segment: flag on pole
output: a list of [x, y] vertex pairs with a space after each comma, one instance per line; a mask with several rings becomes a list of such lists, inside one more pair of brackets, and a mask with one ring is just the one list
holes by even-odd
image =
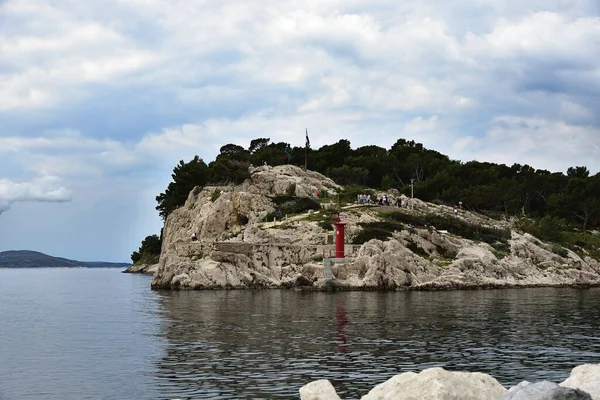
[[306, 141], [305, 145], [307, 149], [308, 148], [310, 147], [310, 142], [307, 129], [306, 127]]

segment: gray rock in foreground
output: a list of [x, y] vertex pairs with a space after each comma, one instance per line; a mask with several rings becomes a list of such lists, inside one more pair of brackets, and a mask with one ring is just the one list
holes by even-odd
[[509, 390], [502, 398], [502, 400], [592, 400], [592, 397], [587, 393], [581, 390], [566, 387], [562, 387], [555, 383], [547, 381], [543, 381], [532, 383], [525, 381]]
[[586, 364], [575, 367], [572, 371], [570, 377], [560, 384], [560, 386], [580, 389], [585, 391], [591, 395], [594, 400], [600, 400], [600, 364]]
[[[507, 391], [497, 380], [487, 374], [477, 373], [447, 371], [442, 368], [432, 368], [424, 370], [419, 373], [410, 372], [402, 373], [375, 387], [360, 400], [492, 400], [600, 400], [600, 364], [586, 364], [573, 369], [569, 378], [559, 385], [555, 383], [545, 381], [533, 383], [525, 381]], [[300, 400], [336, 400], [340, 398], [328, 380], [319, 380], [303, 386], [300, 390]]]

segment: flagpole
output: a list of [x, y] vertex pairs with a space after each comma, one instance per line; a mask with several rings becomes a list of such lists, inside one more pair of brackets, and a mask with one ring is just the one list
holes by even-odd
[[308, 146], [305, 146], [305, 162], [304, 169], [306, 172], [307, 168], [307, 160]]
[[307, 171], [307, 156], [309, 144], [308, 142], [308, 138], [307, 127], [306, 130], [306, 134], [305, 151], [305, 161], [304, 170]]

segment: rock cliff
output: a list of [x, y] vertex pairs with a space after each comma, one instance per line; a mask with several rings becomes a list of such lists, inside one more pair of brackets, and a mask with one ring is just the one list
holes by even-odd
[[[242, 185], [195, 189], [189, 195], [185, 205], [171, 213], [165, 222], [160, 260], [152, 284], [152, 288], [167, 289], [255, 288], [301, 287], [312, 289], [338, 288], [353, 289], [436, 289], [538, 286], [600, 285], [600, 264], [590, 257], [581, 257], [574, 252], [544, 243], [532, 236], [513, 230], [510, 221], [496, 221], [474, 213], [462, 211], [456, 213], [450, 208], [400, 196], [393, 192], [386, 193], [393, 201], [401, 197], [404, 212], [416, 215], [442, 215], [482, 226], [511, 229], [505, 250], [500, 252], [489, 244], [466, 239], [450, 231], [439, 231], [432, 227], [398, 229], [385, 241], [373, 239], [361, 245], [346, 245], [347, 261], [331, 265], [332, 280], [326, 280], [322, 259], [334, 249], [333, 232], [325, 230], [319, 221], [328, 208], [338, 207], [336, 196], [343, 188], [318, 173], [287, 165], [278, 167], [263, 166], [250, 169], [251, 177]], [[348, 204], [342, 206], [341, 217], [347, 224], [347, 243], [360, 233], [365, 223], [380, 221], [383, 213], [398, 209], [394, 207]], [[290, 215], [279, 215], [279, 221], [273, 221], [276, 196], [316, 197], [319, 193], [328, 195], [320, 200], [324, 210]], [[190, 240], [194, 232], [198, 240]]]

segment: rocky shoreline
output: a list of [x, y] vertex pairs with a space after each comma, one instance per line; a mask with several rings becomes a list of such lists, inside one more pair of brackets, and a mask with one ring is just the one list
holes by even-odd
[[[498, 221], [479, 214], [465, 211], [455, 212], [450, 208], [404, 197], [393, 190], [385, 194], [392, 200], [401, 199], [404, 208], [380, 207], [358, 204], [336, 204], [334, 198], [343, 189], [325, 176], [289, 165], [275, 167], [263, 166], [250, 169], [251, 176], [243, 185], [197, 189], [191, 191], [185, 204], [170, 214], [165, 222], [159, 263], [152, 266], [137, 266], [127, 272], [154, 272], [153, 289], [180, 290], [283, 288], [305, 290], [428, 290], [487, 289], [521, 287], [585, 287], [600, 286], [600, 263], [591, 257], [550, 243], [545, 243], [529, 234], [518, 231], [510, 221]], [[501, 246], [462, 237], [456, 232], [436, 229], [431, 226], [414, 226], [399, 224], [386, 240], [371, 239], [359, 244], [351, 244], [368, 225], [389, 224], [385, 216], [399, 211], [412, 218], [436, 217], [453, 219], [458, 223], [505, 232]], [[327, 210], [339, 207], [341, 217], [346, 224], [345, 261], [326, 267], [322, 258], [334, 252], [333, 233], [322, 224]], [[273, 200], [278, 196], [316, 199], [317, 192], [330, 194], [327, 199], [319, 199], [322, 209], [280, 217], [276, 222], [272, 217], [278, 207]], [[190, 239], [195, 232], [197, 240]]]
[[153, 275], [157, 272], [159, 265], [160, 264], [135, 264], [122, 271], [124, 273], [130, 273], [149, 274]]
[[[369, 393], [362, 397], [361, 400], [466, 400], [600, 400], [600, 364], [586, 364], [575, 367], [568, 378], [560, 384], [547, 381], [532, 382], [524, 381], [515, 386], [508, 389], [504, 387], [495, 379], [487, 374], [475, 372], [458, 372], [448, 371], [442, 368], [429, 368], [418, 373], [408, 372], [394, 376], [387, 381], [374, 387]], [[299, 391], [301, 400], [341, 400], [329, 380], [318, 380], [303, 386]]]

